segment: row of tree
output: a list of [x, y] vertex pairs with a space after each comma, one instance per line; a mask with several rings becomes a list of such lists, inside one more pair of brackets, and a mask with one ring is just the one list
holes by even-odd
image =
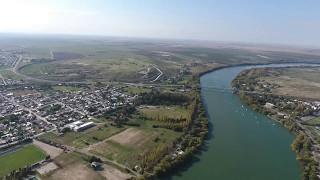
[[297, 156], [297, 160], [298, 160], [302, 167], [302, 179], [305, 180], [318, 180], [317, 173], [319, 164], [316, 162], [312, 154], [312, 150], [311, 147], [312, 147], [310, 139], [304, 135], [301, 134], [300, 133], [292, 144], [291, 147], [294, 152], [296, 152]]
[[31, 169], [32, 169], [30, 165], [27, 165], [27, 166], [23, 168], [19, 168], [16, 172], [16, 170], [13, 171], [9, 174], [3, 177], [0, 177], [0, 179], [5, 180], [11, 180], [24, 179], [22, 178], [31, 173]]
[[[206, 117], [205, 109], [204, 109], [199, 91], [194, 91], [191, 97], [192, 101], [190, 105], [190, 113], [189, 115], [191, 119], [184, 129], [182, 138], [178, 139], [174, 144], [181, 144], [181, 149], [185, 152], [179, 156], [178, 154], [175, 158], [166, 151], [162, 151], [158, 150], [158, 153], [154, 153], [144, 158], [142, 164], [144, 175], [139, 179], [152, 179], [161, 178], [166, 176], [171, 173], [185, 163], [190, 160], [193, 155], [202, 145], [208, 133], [208, 120]], [[151, 165], [154, 167], [152, 168], [147, 165]], [[158, 163], [154, 163], [158, 161]], [[147, 171], [150, 173], [145, 172]], [[159, 156], [156, 155], [159, 154]]]
[[179, 105], [183, 106], [188, 104], [189, 100], [190, 99], [186, 96], [180, 93], [158, 92], [160, 91], [152, 90], [151, 92], [145, 93], [140, 94], [139, 98], [136, 99], [135, 102], [136, 105], [141, 105], [145, 104], [152, 105], [165, 105], [169, 106], [174, 105]]

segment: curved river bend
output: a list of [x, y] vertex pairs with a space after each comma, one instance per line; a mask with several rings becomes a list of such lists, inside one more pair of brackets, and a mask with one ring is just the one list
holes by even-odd
[[[282, 125], [271, 119], [252, 110], [240, 101], [236, 94], [210, 91], [206, 91], [204, 87], [201, 92], [203, 100], [211, 125], [208, 139], [205, 144], [205, 150], [195, 157], [189, 167], [182, 171], [173, 175], [171, 179], [195, 180], [193, 179], [203, 180], [207, 179], [220, 180], [299, 180], [301, 173], [295, 154], [290, 147], [295, 137], [287, 131]], [[223, 68], [203, 75], [200, 80], [202, 87], [209, 86], [224, 88], [229, 88], [232, 80], [236, 77], [238, 73], [246, 69], [257, 67], [285, 67], [303, 65], [309, 64], [272, 64], [270, 65], [243, 66]]]

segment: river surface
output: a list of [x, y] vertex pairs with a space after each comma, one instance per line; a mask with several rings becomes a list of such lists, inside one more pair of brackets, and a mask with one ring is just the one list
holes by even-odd
[[[201, 93], [210, 123], [210, 130], [208, 139], [205, 143], [205, 148], [193, 158], [192, 162], [187, 165], [179, 172], [173, 175], [170, 179], [197, 180], [203, 180], [207, 179], [214, 180], [299, 180], [301, 173], [300, 167], [296, 159], [295, 153], [289, 148], [295, 137], [289, 132], [279, 123], [265, 116], [254, 111], [241, 102], [237, 96], [229, 92], [214, 91], [206, 90], [206, 88], [202, 88]], [[246, 69], [257, 67], [284, 67], [302, 65], [308, 64], [273, 64], [271, 65], [245, 66], [231, 67], [225, 68], [208, 73], [202, 76], [200, 80], [202, 87], [211, 86], [222, 88], [229, 88], [232, 80], [236, 77], [238, 73]]]

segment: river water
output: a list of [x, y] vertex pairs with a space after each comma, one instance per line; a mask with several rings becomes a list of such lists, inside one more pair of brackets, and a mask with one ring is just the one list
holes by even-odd
[[[190, 163], [181, 168], [181, 171], [173, 175], [170, 179], [197, 180], [211, 179], [216, 180], [296, 180], [300, 179], [301, 171], [294, 152], [291, 150], [290, 146], [295, 137], [285, 129], [282, 125], [271, 119], [252, 110], [240, 101], [236, 95], [231, 93], [210, 91], [203, 88], [201, 92], [204, 103], [210, 123], [210, 131], [203, 151], [196, 155]], [[255, 67], [284, 67], [302, 65], [308, 64], [273, 64], [271, 65], [247, 66], [230, 67], [225, 68], [208, 73], [202, 76], [200, 80], [202, 87], [209, 86], [224, 88], [229, 88], [231, 82], [236, 76], [241, 71]]]

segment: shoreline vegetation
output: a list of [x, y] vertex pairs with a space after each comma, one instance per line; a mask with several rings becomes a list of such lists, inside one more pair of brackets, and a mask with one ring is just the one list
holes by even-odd
[[[315, 159], [313, 153], [312, 144], [316, 143], [311, 141], [312, 140], [303, 129], [295, 120], [299, 116], [305, 116], [311, 113], [308, 108], [301, 105], [296, 106], [291, 104], [290, 106], [286, 105], [281, 106], [277, 101], [281, 100], [284, 102], [288, 100], [288, 102], [293, 101], [293, 97], [289, 98], [284, 96], [270, 93], [267, 87], [266, 93], [259, 94], [255, 93], [247, 93], [247, 91], [257, 91], [253, 88], [254, 84], [258, 86], [256, 78], [252, 77], [254, 73], [248, 71], [252, 69], [248, 70], [245, 70], [238, 74], [236, 78], [232, 81], [231, 86], [233, 88], [237, 88], [238, 92], [236, 93], [240, 100], [246, 104], [254, 110], [275, 120], [279, 122], [290, 132], [296, 137], [291, 146], [292, 151], [296, 153], [296, 158], [299, 163], [301, 167], [302, 173], [301, 178], [304, 180], [314, 180], [318, 179], [317, 174], [319, 167], [319, 163]], [[280, 106], [283, 111], [287, 110], [292, 112], [292, 115], [286, 117], [272, 108], [266, 106], [268, 103], [272, 105], [276, 104], [276, 106]], [[242, 86], [247, 85], [246, 88]]]
[[[162, 178], [166, 177], [179, 168], [179, 166], [190, 160], [193, 155], [203, 144], [205, 140], [208, 133], [208, 121], [201, 97], [200, 90], [191, 90], [189, 98], [189, 109], [190, 111], [186, 122], [180, 123], [182, 129], [183, 135], [171, 144], [163, 147], [158, 147], [153, 151], [145, 155], [141, 163], [141, 168], [142, 176], [138, 179], [151, 179]], [[182, 153], [174, 157], [169, 153], [176, 149], [182, 150]]]
[[[184, 154], [177, 156], [174, 160], [169, 156], [162, 152], [168, 153], [174, 146], [173, 145], [166, 147], [158, 148], [148, 155], [154, 159], [157, 155], [162, 154], [161, 156], [154, 165], [153, 169], [147, 168], [144, 170], [142, 170], [143, 174], [139, 179], [151, 179], [162, 178], [172, 174], [172, 172], [178, 171], [178, 166], [183, 164], [191, 159], [194, 153], [202, 147], [209, 131], [209, 127], [208, 126], [209, 122], [207, 118], [205, 109], [202, 102], [201, 92], [201, 88], [193, 89], [194, 94], [192, 103], [190, 105], [191, 109], [190, 116], [191, 120], [188, 126], [188, 130], [184, 132], [182, 137], [186, 137], [192, 130], [191, 126], [194, 124], [198, 124], [201, 123], [202, 131], [200, 134], [191, 136], [188, 144], [188, 139], [183, 140], [180, 138], [173, 144], [178, 144], [180, 143], [184, 145], [181, 149], [185, 150]], [[306, 173], [307, 172], [305, 176], [309, 176], [310, 172], [313, 172], [315, 168], [313, 168], [315, 165], [313, 161], [310, 161], [310, 153], [306, 153], [306, 149], [301, 149], [306, 146], [310, 148], [309, 141], [305, 142], [306, 137], [301, 137], [294, 142], [295, 146], [291, 148], [298, 154], [299, 152], [299, 157], [296, 158], [300, 161], [306, 161], [308, 165]], [[208, 73], [218, 70], [231, 67], [244, 66], [266, 65], [273, 64], [281, 64], [281, 62], [277, 63], [264, 63], [254, 64], [246, 63], [230, 65], [224, 65], [212, 68], [208, 70], [194, 74], [188, 79], [188, 85], [192, 87], [200, 87], [200, 77]], [[297, 64], [300, 62], [292, 62]], [[316, 63], [309, 63], [312, 64], [318, 64]]]

